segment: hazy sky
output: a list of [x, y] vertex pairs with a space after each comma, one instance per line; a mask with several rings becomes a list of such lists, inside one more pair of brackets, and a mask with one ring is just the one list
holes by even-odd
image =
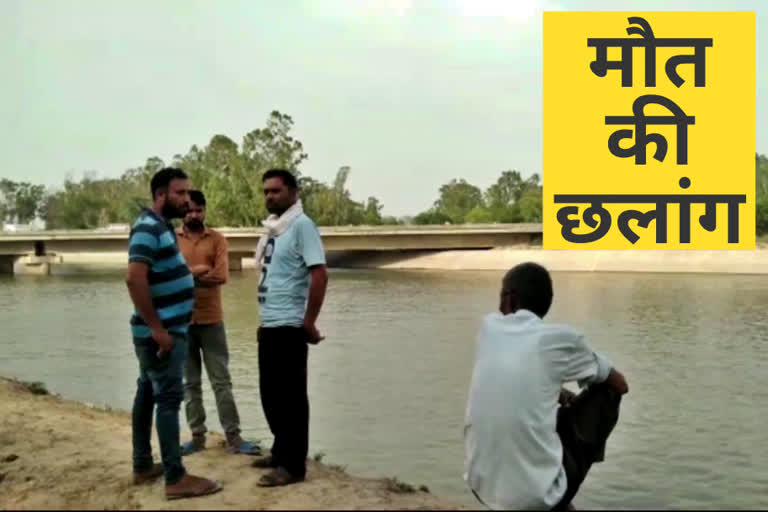
[[341, 165], [352, 166], [349, 188], [355, 198], [380, 197], [386, 214], [414, 214], [432, 205], [440, 185], [460, 176], [485, 189], [504, 169], [517, 169], [526, 174], [542, 171], [541, 74], [541, 9], [598, 10], [753, 10], [757, 12], [757, 151], [768, 152], [766, 68], [760, 64], [761, 31], [768, 28], [768, 6], [756, 1], [404, 0], [250, 0], [246, 1], [138, 0], [1, 0], [0, 17], [0, 176], [59, 186], [70, 171], [78, 178], [89, 169], [103, 176], [115, 176], [155, 155], [167, 160], [195, 144], [205, 146], [213, 135], [223, 133], [239, 143], [246, 132], [262, 126], [274, 108], [295, 118], [295, 133], [310, 154], [301, 171], [317, 179], [330, 180]]

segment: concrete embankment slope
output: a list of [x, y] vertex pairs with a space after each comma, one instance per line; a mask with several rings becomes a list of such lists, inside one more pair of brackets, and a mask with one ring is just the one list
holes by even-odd
[[[264, 472], [250, 467], [251, 456], [226, 454], [220, 444], [222, 436], [211, 436], [208, 450], [183, 459], [189, 471], [216, 479], [224, 485], [224, 491], [208, 497], [174, 501], [165, 501], [162, 481], [135, 487], [131, 481], [131, 430], [129, 413], [100, 410], [54, 396], [33, 394], [27, 386], [0, 377], [0, 509], [30, 510], [53, 509], [208, 510], [231, 509], [261, 510], [270, 509], [296, 509], [455, 510], [457, 506], [442, 501], [427, 492], [405, 486], [393, 480], [356, 478], [338, 469], [315, 462], [310, 463], [307, 481], [297, 485], [268, 489], [257, 487], [256, 482]], [[157, 459], [160, 451], [154, 439], [153, 449]]]
[[334, 255], [332, 260], [334, 265], [357, 268], [460, 270], [506, 270], [518, 263], [526, 261], [534, 261], [543, 265], [552, 271], [627, 272], [710, 273], [768, 274], [768, 250], [762, 249], [747, 251], [676, 251], [547, 251], [539, 249], [523, 249], [502, 248], [493, 250], [396, 253], [354, 253]]

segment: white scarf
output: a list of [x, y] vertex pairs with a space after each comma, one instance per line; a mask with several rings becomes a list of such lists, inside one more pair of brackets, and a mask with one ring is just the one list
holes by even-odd
[[257, 245], [255, 252], [255, 262], [257, 267], [261, 266], [263, 261], [266, 244], [269, 238], [275, 237], [284, 233], [303, 212], [302, 201], [299, 199], [280, 216], [273, 214], [269, 215], [262, 223], [267, 230], [266, 235], [260, 236]]

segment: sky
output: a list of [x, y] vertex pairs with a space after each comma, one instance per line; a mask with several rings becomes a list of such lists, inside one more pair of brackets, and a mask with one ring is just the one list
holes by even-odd
[[441, 0], [224, 0], [1, 0], [0, 13], [0, 177], [58, 186], [69, 174], [78, 180], [86, 170], [112, 178], [156, 155], [167, 161], [194, 145], [205, 146], [215, 134], [224, 134], [239, 143], [247, 132], [263, 126], [270, 112], [276, 109], [294, 118], [294, 136], [301, 140], [309, 157], [300, 168], [304, 175], [330, 182], [340, 166], [351, 166], [348, 187], [356, 200], [377, 196], [389, 215], [412, 215], [431, 207], [441, 185], [459, 177], [485, 189], [506, 169], [517, 169], [525, 176], [542, 172], [542, 10], [701, 10], [749, 10], [757, 12], [757, 151], [768, 153], [768, 69], [759, 62], [764, 43], [759, 34], [768, 27], [768, 3], [753, 1], [697, 1]]

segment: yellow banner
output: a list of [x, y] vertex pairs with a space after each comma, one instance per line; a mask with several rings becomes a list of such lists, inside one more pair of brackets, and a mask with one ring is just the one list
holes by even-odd
[[545, 12], [544, 16], [543, 81], [543, 243], [545, 249], [755, 249], [755, 13], [747, 12]]

